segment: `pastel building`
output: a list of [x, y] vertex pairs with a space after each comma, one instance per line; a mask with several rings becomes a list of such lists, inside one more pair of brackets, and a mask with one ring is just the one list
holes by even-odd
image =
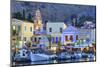
[[46, 30], [48, 35], [51, 35], [52, 39], [53, 44], [54, 43], [58, 43], [58, 41], [61, 41], [61, 36], [63, 31], [67, 26], [63, 23], [65, 22], [48, 22], [46, 25]]
[[19, 36], [19, 35], [21, 28], [20, 30], [22, 21], [21, 20], [13, 19], [11, 21], [11, 41], [12, 45], [16, 45], [17, 41], [17, 39], [21, 38]]
[[[26, 21], [24, 21], [16, 19], [12, 19], [11, 27], [12, 26], [11, 28], [12, 32], [11, 31], [12, 35], [11, 33], [12, 37], [12, 44], [14, 44], [13, 41], [18, 41], [22, 42], [23, 43], [27, 41], [31, 41], [31, 37], [33, 36], [34, 24], [30, 22]], [[16, 43], [17, 42], [15, 42], [15, 43]]]
[[35, 44], [37, 44], [38, 47], [40, 45], [49, 46], [49, 42], [47, 37], [49, 36], [45, 35], [41, 35], [43, 34], [39, 35], [33, 35], [33, 39], [32, 37], [33, 44], [37, 45]]
[[63, 31], [61, 40], [64, 45], [71, 43], [72, 43], [76, 42], [79, 38], [79, 31], [77, 30], [78, 29], [72, 26], [68, 26], [68, 28], [67, 28]]
[[96, 41], [95, 38], [96, 40], [96, 36], [95, 32], [96, 34], [95, 29], [78, 29], [79, 33], [79, 39], [87, 39], [91, 42], [95, 42]]
[[22, 23], [21, 27], [22, 26], [21, 30], [23, 31], [21, 31], [22, 39], [22, 40], [27, 41], [31, 41], [31, 37], [33, 36], [33, 32], [34, 28], [33, 25], [34, 27], [33, 23], [27, 22], [26, 22]]
[[77, 42], [79, 40], [89, 40], [89, 42], [95, 42], [95, 29], [85, 29], [77, 28], [73, 26], [69, 26], [63, 31], [61, 41], [64, 45], [69, 44], [71, 44]]

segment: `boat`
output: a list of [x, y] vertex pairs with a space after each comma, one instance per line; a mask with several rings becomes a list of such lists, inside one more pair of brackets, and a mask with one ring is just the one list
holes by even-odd
[[75, 59], [78, 59], [82, 58], [82, 53], [80, 52], [76, 52], [74, 53]]
[[57, 56], [55, 55], [48, 55], [44, 53], [36, 53], [30, 52], [30, 57], [31, 61], [42, 61], [51, 60], [55, 58]]
[[24, 49], [22, 49], [18, 51], [19, 52], [15, 54], [14, 61], [17, 62], [26, 62], [30, 61], [29, 54], [28, 50]]
[[90, 53], [89, 55], [88, 53], [88, 58], [94, 58], [96, 56], [94, 54]]
[[67, 53], [67, 52], [63, 52], [59, 54], [57, 58], [59, 59], [57, 60], [61, 60], [70, 59], [71, 58], [70, 54]]
[[88, 54], [83, 52], [82, 53], [82, 58], [88, 58]]

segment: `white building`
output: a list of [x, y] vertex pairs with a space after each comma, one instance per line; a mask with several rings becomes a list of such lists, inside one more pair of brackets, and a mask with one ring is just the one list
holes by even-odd
[[67, 26], [63, 23], [65, 22], [48, 22], [46, 25], [46, 30], [48, 35], [51, 35], [52, 39], [53, 44], [54, 43], [58, 43], [58, 41], [61, 41], [61, 36], [63, 31]]
[[91, 21], [85, 21], [83, 26], [82, 27], [82, 28], [86, 28], [91, 29], [92, 27], [92, 29], [96, 27], [96, 24]]
[[78, 29], [79, 33], [79, 39], [88, 39], [92, 42], [95, 42], [96, 35], [94, 34], [96, 33], [95, 30], [96, 29]]

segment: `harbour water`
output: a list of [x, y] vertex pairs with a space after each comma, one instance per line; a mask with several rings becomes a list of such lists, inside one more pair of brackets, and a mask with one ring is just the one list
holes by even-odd
[[15, 62], [16, 66], [20, 66], [25, 65], [23, 66], [28, 65], [37, 65], [50, 64], [56, 64], [67, 63], [71, 63], [84, 62], [92, 62], [96, 61], [95, 58], [96, 57], [92, 58], [86, 58], [74, 59], [68, 59], [66, 60], [62, 59], [64, 60], [60, 60], [54, 59], [56, 60], [49, 60], [41, 61], [29, 62], [31, 61], [27, 62], [18, 62], [20, 63], [16, 62], [16, 64]]

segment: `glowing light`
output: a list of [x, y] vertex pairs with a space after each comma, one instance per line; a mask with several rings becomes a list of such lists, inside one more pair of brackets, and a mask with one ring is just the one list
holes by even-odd
[[56, 47], [50, 47], [52, 48], [50, 49], [55, 51], [56, 49]]
[[65, 25], [64, 23], [64, 29], [68, 28], [67, 27], [66, 23]]
[[13, 30], [17, 29], [15, 28], [17, 27], [13, 26]]
[[35, 17], [35, 21], [34, 19], [35, 25], [34, 23], [35, 30], [40, 30], [42, 27], [42, 20], [41, 13], [39, 9], [37, 9], [36, 12]]

